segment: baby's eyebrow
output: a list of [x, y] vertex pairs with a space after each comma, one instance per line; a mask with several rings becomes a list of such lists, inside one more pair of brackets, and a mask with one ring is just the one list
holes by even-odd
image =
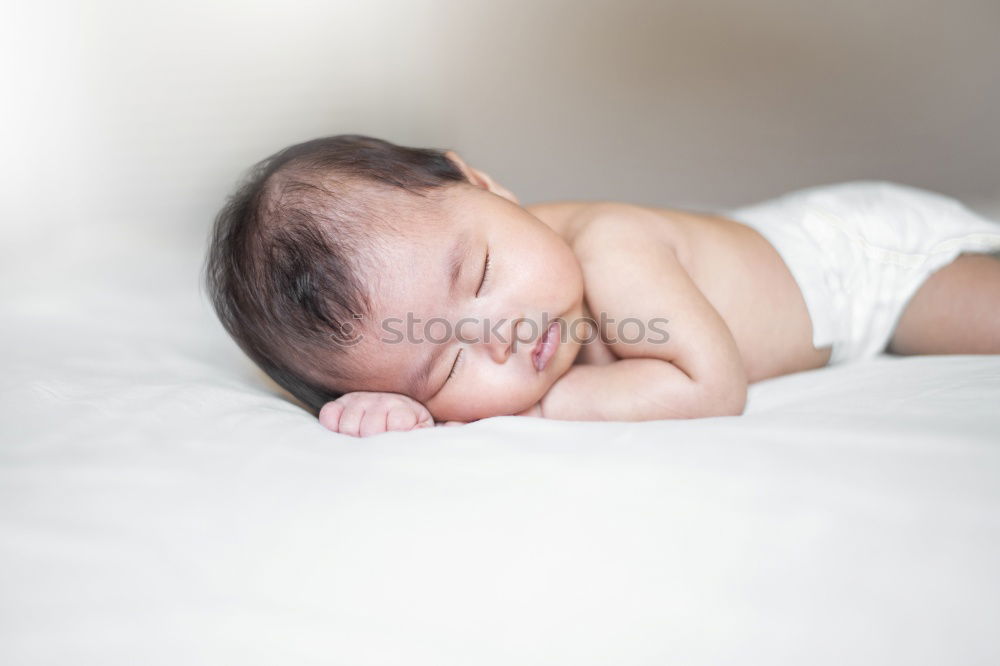
[[[471, 250], [471, 234], [467, 229], [456, 240], [447, 256], [446, 265], [449, 278], [449, 303], [453, 300], [455, 291], [458, 284], [462, 268]], [[418, 370], [412, 375], [407, 382], [405, 391], [407, 395], [416, 396], [423, 400], [423, 394], [432, 372], [441, 355], [448, 347], [444, 344], [434, 344], [435, 348], [430, 354], [426, 362], [418, 366]]]

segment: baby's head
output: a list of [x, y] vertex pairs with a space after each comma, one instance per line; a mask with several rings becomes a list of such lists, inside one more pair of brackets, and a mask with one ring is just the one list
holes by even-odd
[[359, 135], [340, 135], [293, 145], [258, 163], [216, 217], [204, 272], [211, 301], [226, 330], [264, 372], [313, 410], [350, 391], [382, 391], [406, 394], [426, 405], [436, 419], [465, 421], [520, 412], [536, 403], [572, 364], [581, 344], [562, 324], [555, 352], [541, 370], [535, 367], [536, 347], [548, 324], [580, 321], [584, 313], [582, 272], [576, 256], [559, 234], [521, 206], [513, 194], [451, 152], [410, 148]]

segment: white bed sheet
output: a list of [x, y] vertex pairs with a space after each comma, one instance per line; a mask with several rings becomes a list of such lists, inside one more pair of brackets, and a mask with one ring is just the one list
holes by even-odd
[[0, 664], [335, 664], [349, 666], [540, 664], [996, 664], [1000, 652], [1000, 356], [887, 357], [769, 380], [752, 386], [745, 416], [641, 423], [571, 423], [502, 416], [463, 426], [359, 440], [331, 433], [262, 379], [225, 335], [198, 289], [199, 247], [115, 228], [98, 244], [92, 226], [69, 234], [42, 254], [6, 247], [3, 266], [0, 493]]

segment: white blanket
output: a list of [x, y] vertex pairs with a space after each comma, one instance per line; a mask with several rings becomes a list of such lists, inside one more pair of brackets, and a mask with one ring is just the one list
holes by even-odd
[[1000, 356], [886, 357], [753, 384], [745, 416], [641, 423], [572, 423], [513, 417], [361, 440], [330, 433], [263, 379], [225, 335], [198, 289], [199, 249], [116, 230], [109, 241], [81, 243], [92, 227], [65, 238], [59, 254], [6, 247], [3, 266], [0, 491], [0, 663], [57, 665], [334, 664], [345, 666], [747, 664], [993, 664], [1000, 657]]

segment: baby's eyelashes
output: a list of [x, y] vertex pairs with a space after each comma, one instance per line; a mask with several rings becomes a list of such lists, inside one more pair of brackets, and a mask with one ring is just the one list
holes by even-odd
[[479, 286], [476, 291], [476, 297], [478, 297], [483, 287], [487, 281], [488, 276], [490, 272], [490, 254], [488, 250], [487, 250], [482, 278], [480, 282]]

